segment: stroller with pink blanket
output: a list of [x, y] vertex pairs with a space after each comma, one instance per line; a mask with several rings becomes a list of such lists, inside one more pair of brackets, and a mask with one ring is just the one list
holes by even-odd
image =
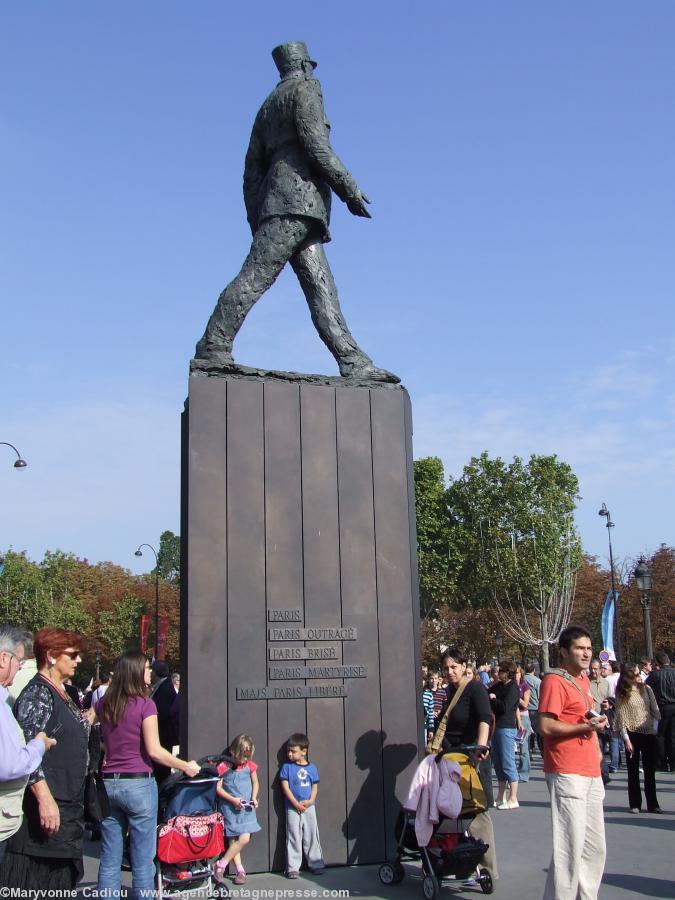
[[478, 865], [489, 846], [484, 841], [471, 836], [468, 831], [472, 815], [467, 808], [477, 805], [467, 801], [467, 792], [471, 790], [471, 778], [467, 778], [468, 766], [475, 769], [471, 752], [475, 747], [462, 747], [462, 752], [442, 753], [437, 756], [427, 756], [418, 767], [413, 777], [407, 799], [397, 821], [395, 832], [397, 841], [396, 860], [380, 865], [379, 878], [384, 885], [399, 884], [407, 874], [403, 862], [421, 862], [423, 895], [428, 900], [435, 900], [442, 885], [451, 885], [458, 888], [479, 887], [483, 893], [490, 894], [493, 890], [492, 876], [487, 868]]

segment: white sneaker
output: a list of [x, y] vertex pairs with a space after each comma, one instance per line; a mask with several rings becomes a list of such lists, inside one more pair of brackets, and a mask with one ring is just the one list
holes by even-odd
[[519, 808], [519, 802], [516, 800], [505, 800], [500, 804], [498, 804], [496, 808], [502, 810], [507, 810]]

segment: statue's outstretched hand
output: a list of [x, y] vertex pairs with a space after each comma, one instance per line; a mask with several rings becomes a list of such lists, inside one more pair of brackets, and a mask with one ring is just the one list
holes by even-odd
[[370, 201], [365, 194], [360, 191], [358, 191], [356, 195], [347, 202], [348, 208], [353, 215], [362, 217], [373, 218], [364, 204], [370, 204]]

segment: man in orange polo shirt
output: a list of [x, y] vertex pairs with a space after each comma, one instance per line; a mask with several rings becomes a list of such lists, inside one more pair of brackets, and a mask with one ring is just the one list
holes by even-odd
[[543, 900], [596, 900], [602, 878], [606, 853], [603, 806], [604, 788], [601, 776], [601, 753], [597, 735], [608, 723], [605, 715], [588, 718], [588, 712], [594, 705], [586, 673], [592, 658], [591, 636], [585, 628], [571, 625], [559, 636], [559, 656], [561, 668], [546, 673], [541, 686], [539, 709], [539, 730], [544, 739], [544, 769], [551, 799], [553, 848]]

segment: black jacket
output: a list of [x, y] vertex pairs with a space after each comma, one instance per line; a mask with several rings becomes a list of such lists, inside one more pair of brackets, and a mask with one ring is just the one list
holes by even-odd
[[664, 666], [660, 669], [652, 672], [647, 679], [646, 683], [652, 690], [655, 696], [659, 709], [665, 706], [675, 705], [675, 669], [672, 665]]
[[314, 77], [300, 76], [284, 78], [266, 99], [256, 117], [246, 157], [244, 177], [244, 197], [249, 224], [254, 233], [264, 219], [279, 216], [299, 216], [317, 220], [321, 226], [324, 240], [329, 240], [328, 226], [330, 217], [331, 189], [345, 203], [359, 194], [356, 182], [332, 149], [329, 139], [329, 124], [326, 119], [320, 83]]

